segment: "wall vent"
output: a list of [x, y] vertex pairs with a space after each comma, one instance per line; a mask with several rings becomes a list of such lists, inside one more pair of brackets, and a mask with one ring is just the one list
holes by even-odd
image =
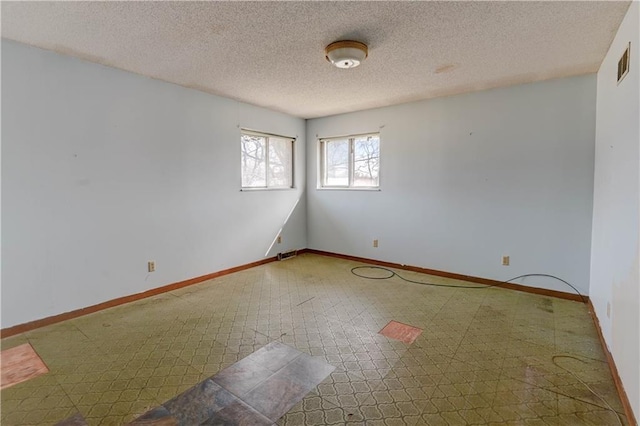
[[619, 84], [629, 72], [630, 56], [630, 42], [625, 50], [618, 63], [617, 82]]
[[284, 260], [297, 256], [297, 250], [290, 250], [290, 251], [279, 253], [278, 252], [277, 259], [281, 261]]

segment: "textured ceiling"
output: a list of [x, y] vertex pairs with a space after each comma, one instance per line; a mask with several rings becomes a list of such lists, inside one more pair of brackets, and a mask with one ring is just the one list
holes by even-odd
[[[3, 37], [36, 46], [306, 118], [316, 117], [489, 88], [593, 72], [597, 71], [630, 2], [250, 2], [3, 2], [1, 6]], [[325, 60], [323, 48], [338, 39], [355, 39], [369, 44], [369, 57], [360, 67], [350, 70], [335, 69]]]

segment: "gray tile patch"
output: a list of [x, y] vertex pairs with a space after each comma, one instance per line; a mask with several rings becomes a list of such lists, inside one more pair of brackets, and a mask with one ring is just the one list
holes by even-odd
[[132, 422], [127, 425], [132, 426], [140, 426], [144, 425], [163, 426], [176, 426], [179, 424], [178, 422], [165, 407], [161, 406], [153, 409], [149, 411]]
[[212, 377], [212, 380], [231, 393], [241, 398], [248, 392], [262, 382], [270, 377], [274, 372], [256, 363], [247, 357], [228, 367], [219, 373]]
[[282, 371], [286, 372], [288, 378], [298, 383], [305, 385], [311, 389], [315, 387], [320, 383], [335, 370], [335, 367], [323, 361], [322, 359], [305, 354], [302, 354], [284, 368]]
[[167, 410], [177, 421], [181, 425], [195, 425], [199, 424], [210, 417], [216, 412], [237, 401], [237, 398], [210, 379], [208, 379], [163, 404]]
[[272, 342], [248, 356], [244, 359], [249, 359], [275, 373], [303, 353], [292, 347], [279, 342]]
[[80, 413], [76, 413], [75, 415], [59, 422], [54, 425], [56, 426], [87, 426], [87, 423], [84, 418]]
[[231, 426], [265, 426], [272, 425], [273, 422], [259, 413], [249, 406], [241, 401], [236, 401], [218, 412], [217, 412], [200, 425], [213, 426]]
[[308, 355], [280, 342], [272, 342], [210, 378], [200, 383], [168, 401], [162, 406], [149, 411], [137, 419], [133, 424], [143, 424], [156, 421], [171, 421], [180, 426], [187, 426], [203, 424], [245, 424], [250, 425], [271, 424], [285, 414], [336, 369], [322, 360]]
[[285, 374], [283, 369], [271, 377], [255, 388], [244, 397], [243, 401], [271, 420], [275, 421], [282, 416], [306, 395], [311, 389], [307, 386], [298, 383], [292, 380]]

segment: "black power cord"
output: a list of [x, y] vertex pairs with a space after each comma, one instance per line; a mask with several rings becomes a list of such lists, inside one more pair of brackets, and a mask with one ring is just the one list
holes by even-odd
[[[548, 274], [524, 274], [510, 279], [506, 281], [498, 282], [492, 284], [472, 286], [448, 284], [441, 284], [423, 281], [417, 281], [405, 278], [396, 272], [388, 268], [379, 266], [358, 266], [351, 269], [351, 273], [361, 278], [379, 280], [384, 280], [393, 278], [394, 276], [406, 282], [415, 284], [449, 288], [476, 289], [483, 289], [500, 286], [522, 278], [531, 277], [543, 277], [555, 279], [567, 285], [582, 299], [583, 303], [586, 303], [586, 297], [579, 292], [576, 288], [568, 282], [558, 277]], [[363, 275], [355, 271], [364, 270], [362, 269], [377, 270], [386, 272], [388, 275], [378, 277]]]
[[534, 274], [525, 274], [509, 279], [503, 283], [509, 283], [516, 280], [521, 278], [532, 277], [542, 277], [551, 278], [560, 281], [568, 286], [581, 298], [583, 303], [587, 303], [588, 299], [585, 295], [581, 294], [579, 290], [567, 281], [553, 275], [536, 273]]

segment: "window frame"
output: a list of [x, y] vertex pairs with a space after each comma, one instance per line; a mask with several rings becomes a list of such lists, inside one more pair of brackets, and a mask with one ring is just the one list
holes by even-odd
[[[319, 161], [318, 168], [318, 172], [317, 189], [326, 190], [344, 190], [367, 191], [380, 191], [381, 185], [381, 170], [380, 166], [381, 156], [381, 146], [382, 144], [380, 131], [333, 137], [318, 138], [318, 157]], [[378, 139], [378, 182], [377, 186], [354, 186], [355, 160], [355, 152], [354, 145], [356, 139], [375, 135]], [[326, 143], [332, 141], [339, 141], [344, 140], [348, 141], [348, 181], [347, 185], [326, 185], [327, 164], [326, 157]]]
[[[258, 191], [291, 190], [295, 189], [295, 143], [298, 138], [244, 128], [240, 128], [240, 165], [240, 191]], [[265, 178], [266, 186], [243, 186], [242, 151], [242, 139], [243, 135], [265, 138]], [[290, 150], [291, 167], [290, 174], [290, 185], [286, 186], [269, 186], [269, 171], [270, 159], [269, 138], [276, 138], [290, 141], [291, 145]]]

